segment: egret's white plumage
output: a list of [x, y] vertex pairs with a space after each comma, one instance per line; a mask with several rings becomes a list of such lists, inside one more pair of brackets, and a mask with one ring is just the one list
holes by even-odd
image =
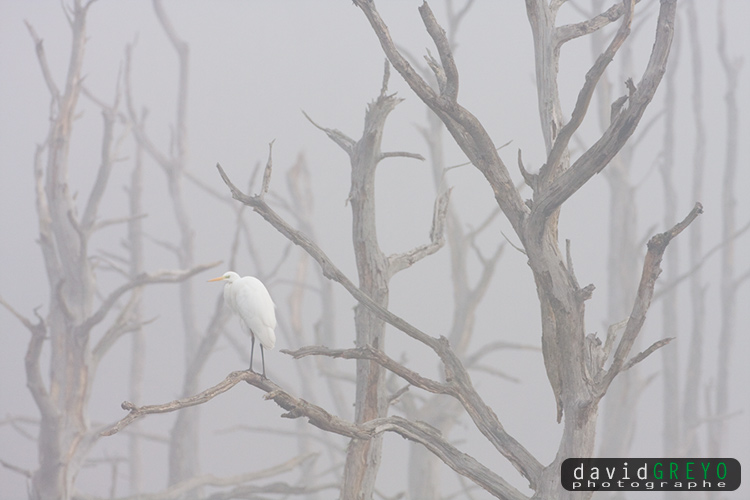
[[263, 364], [263, 374], [265, 378], [265, 370], [263, 348], [273, 349], [275, 345], [275, 334], [274, 330], [276, 326], [275, 305], [267, 289], [259, 279], [251, 276], [240, 277], [237, 273], [230, 271], [221, 276], [208, 281], [225, 281], [224, 292], [224, 300], [239, 317], [241, 325], [252, 338], [250, 367], [252, 371], [254, 344], [256, 336], [261, 346], [261, 353]]

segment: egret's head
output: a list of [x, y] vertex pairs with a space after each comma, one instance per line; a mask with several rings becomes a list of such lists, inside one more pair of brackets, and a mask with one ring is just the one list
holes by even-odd
[[237, 273], [230, 271], [228, 271], [221, 276], [213, 279], [207, 280], [210, 282], [223, 281], [221, 280], [226, 281], [230, 283], [234, 281], [240, 277]]

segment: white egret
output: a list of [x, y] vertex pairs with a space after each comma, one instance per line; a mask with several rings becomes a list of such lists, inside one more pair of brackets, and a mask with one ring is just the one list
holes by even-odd
[[275, 342], [275, 335], [274, 330], [277, 324], [275, 312], [275, 305], [267, 289], [259, 279], [251, 276], [240, 277], [236, 272], [228, 271], [222, 276], [207, 281], [225, 281], [224, 292], [224, 300], [239, 317], [241, 325], [251, 337], [251, 352], [250, 371], [252, 371], [255, 338], [257, 337], [260, 345], [263, 369], [263, 377], [265, 377], [264, 347], [269, 350], [274, 348]]

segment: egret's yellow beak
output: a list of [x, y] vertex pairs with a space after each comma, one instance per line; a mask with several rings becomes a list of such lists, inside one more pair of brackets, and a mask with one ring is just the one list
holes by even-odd
[[224, 278], [223, 276], [212, 279], [206, 281], [210, 282], [214, 282], [223, 280]]

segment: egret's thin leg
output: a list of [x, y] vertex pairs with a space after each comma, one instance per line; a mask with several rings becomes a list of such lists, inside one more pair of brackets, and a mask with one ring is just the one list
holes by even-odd
[[265, 366], [264, 357], [264, 351], [262, 343], [260, 345], [261, 354], [262, 358], [262, 362], [263, 378], [266, 378]]
[[250, 369], [251, 373], [253, 371], [252, 366], [253, 365], [254, 347], [255, 339], [253, 334], [251, 332], [251, 352]]

